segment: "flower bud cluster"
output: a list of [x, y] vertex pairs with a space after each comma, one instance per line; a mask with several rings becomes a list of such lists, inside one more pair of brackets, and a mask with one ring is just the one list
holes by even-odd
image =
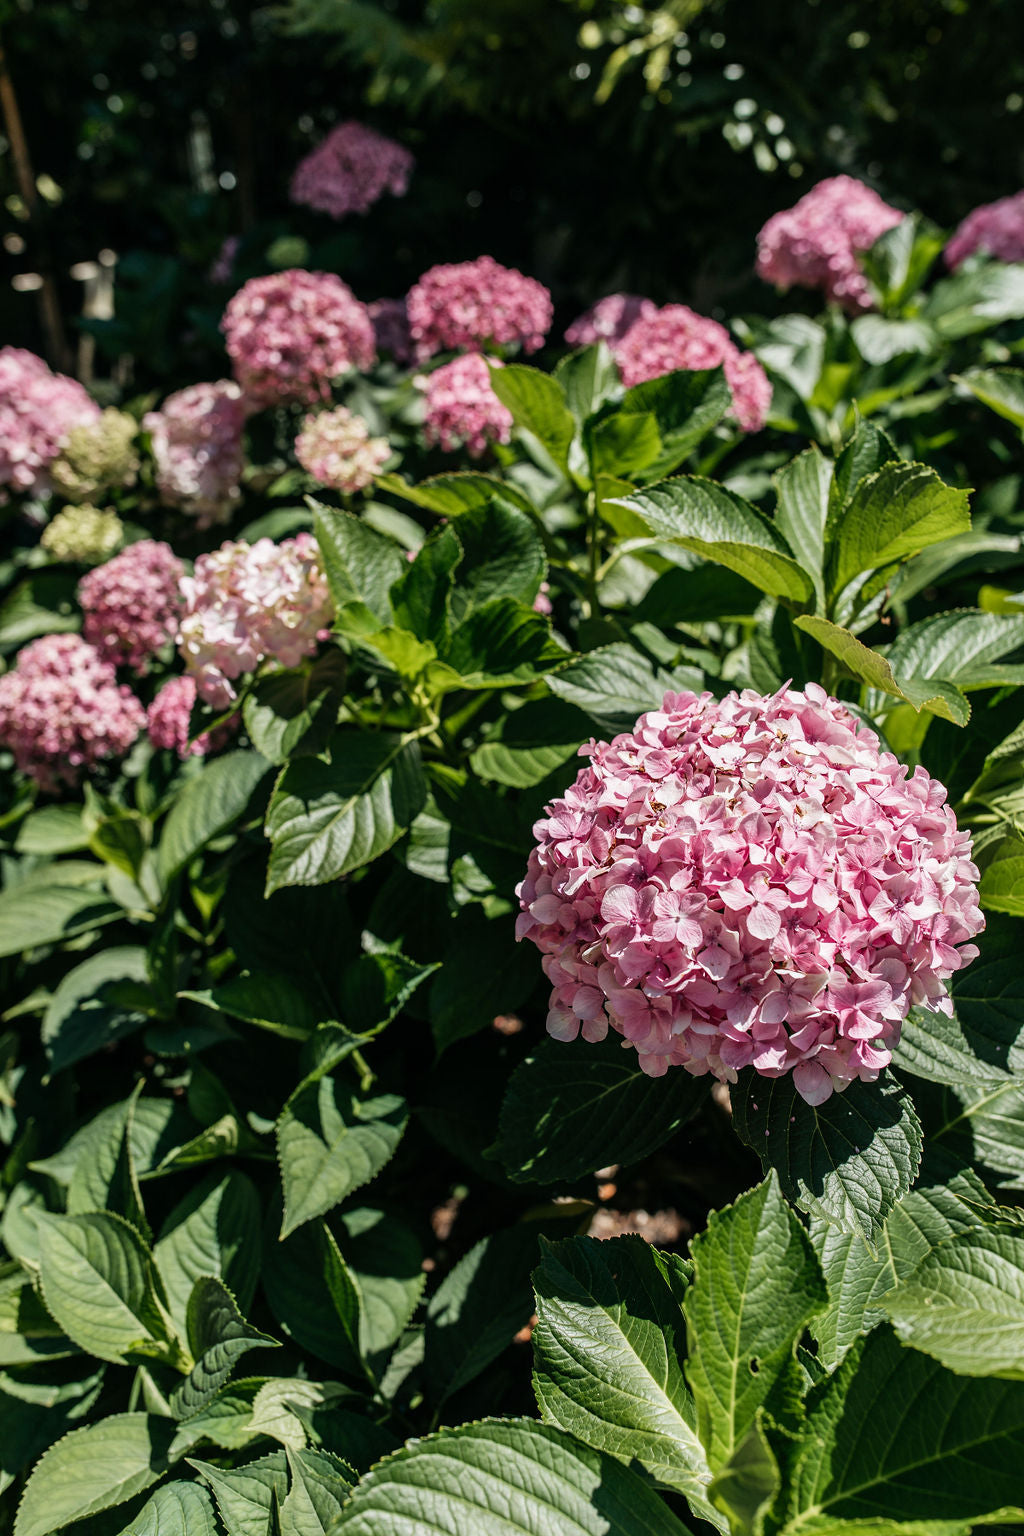
[[438, 368], [418, 381], [426, 396], [424, 431], [426, 443], [450, 453], [463, 446], [470, 458], [480, 458], [492, 442], [506, 443], [510, 441], [513, 418], [491, 388], [488, 364], [479, 353], [468, 353]]
[[146, 715], [147, 732], [152, 743], [156, 748], [174, 750], [181, 759], [191, 756], [204, 756], [225, 744], [233, 734], [234, 726], [231, 720], [190, 740], [190, 722], [197, 695], [195, 679], [187, 675], [180, 675], [171, 678], [163, 685], [149, 706]]
[[1003, 262], [1024, 262], [1024, 190], [974, 209], [959, 225], [945, 248], [944, 257], [948, 267], [953, 271], [969, 256], [977, 252], [983, 252]]
[[565, 332], [565, 340], [572, 348], [585, 347], [603, 341], [613, 348], [623, 340], [633, 325], [639, 320], [649, 318], [656, 314], [658, 308], [652, 300], [636, 295], [618, 293], [605, 296], [577, 318]]
[[40, 540], [42, 547], [57, 561], [87, 565], [97, 565], [109, 559], [121, 546], [124, 536], [124, 527], [117, 513], [111, 509], [100, 509], [87, 503], [65, 508], [58, 512], [44, 528]]
[[910, 1007], [952, 1012], [943, 982], [978, 954], [971, 941], [982, 928], [969, 834], [959, 832], [943, 787], [918, 766], [911, 774], [837, 701], [812, 683], [801, 692], [666, 695], [662, 708], [641, 716], [632, 732], [580, 749], [591, 762], [533, 830], [537, 841], [521, 888], [518, 934], [539, 945], [553, 989], [547, 1030], [557, 1039], [603, 1039], [610, 1025], [637, 1051], [642, 1070], [657, 1077], [671, 1065], [732, 1082], [744, 1066], [772, 1079], [790, 1072], [801, 1097], [816, 1105], [857, 1078], [872, 1081], [888, 1063]]
[[133, 486], [140, 463], [135, 444], [139, 425], [132, 416], [115, 408], [107, 408], [96, 418], [73, 427], [66, 436], [62, 449], [51, 465], [50, 474], [54, 487], [66, 500], [79, 503], [90, 502], [102, 493]]

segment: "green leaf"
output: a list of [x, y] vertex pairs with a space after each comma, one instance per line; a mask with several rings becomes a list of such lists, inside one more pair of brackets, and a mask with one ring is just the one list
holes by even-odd
[[463, 556], [462, 544], [453, 527], [447, 526], [433, 532], [422, 545], [415, 558], [392, 587], [390, 596], [396, 624], [423, 640], [444, 648], [449, 638], [454, 573]]
[[1004, 1024], [995, 1009], [988, 1013], [980, 1031], [968, 1026], [959, 1015], [949, 1016], [914, 1007], [902, 1025], [900, 1041], [893, 1053], [893, 1065], [927, 1081], [953, 1085], [1006, 1080], [1011, 1059], [1017, 1072], [1024, 1070], [1024, 1049], [1017, 1043], [1023, 1027], [1020, 1019], [1008, 1019]]
[[155, 1004], [149, 985], [146, 950], [136, 947], [111, 947], [92, 956], [67, 972], [53, 994], [41, 1024], [41, 1034], [52, 1072], [59, 1072], [146, 1026]]
[[377, 487], [442, 516], [457, 517], [470, 510], [482, 507], [498, 495], [527, 512], [533, 511], [529, 499], [513, 485], [496, 477], [477, 472], [459, 472], [434, 476], [414, 487], [394, 474], [378, 476]]
[[784, 1194], [800, 1208], [846, 1231], [860, 1232], [872, 1246], [880, 1234], [885, 1217], [914, 1181], [921, 1158], [922, 1130], [911, 1100], [891, 1075], [873, 1084], [857, 1081], [816, 1107], [802, 1101], [789, 1076], [769, 1080], [751, 1071], [743, 1074], [732, 1092], [734, 1124], [741, 1139], [758, 1153], [764, 1166], [776, 1169]]
[[795, 626], [807, 633], [826, 650], [836, 657], [856, 679], [910, 705], [919, 713], [922, 709], [961, 726], [966, 725], [970, 717], [970, 705], [957, 687], [933, 677], [923, 678], [908, 676], [905, 681], [896, 680], [890, 660], [866, 646], [849, 631], [823, 618], [803, 614], [794, 620]]
[[220, 1517], [230, 1536], [268, 1536], [270, 1516], [275, 1494], [279, 1503], [285, 1498], [288, 1486], [287, 1461], [284, 1450], [278, 1450], [234, 1469], [216, 1467], [208, 1463], [190, 1459], [189, 1463], [212, 1490]]
[[545, 1247], [544, 1257], [534, 1277], [538, 1318], [533, 1337], [535, 1357], [534, 1386], [543, 1420], [562, 1429], [589, 1446], [631, 1464], [635, 1462], [665, 1486], [675, 1488], [693, 1501], [694, 1512], [722, 1528], [720, 1518], [707, 1502], [707, 1486], [712, 1478], [696, 1429], [696, 1411], [680, 1365], [685, 1349], [682, 1303], [689, 1275], [682, 1262], [660, 1254], [636, 1235], [601, 1242], [581, 1236]]
[[718, 567], [714, 580], [710, 581], [706, 564], [694, 557], [692, 570], [676, 565], [657, 578], [633, 612], [633, 623], [648, 623], [669, 631], [676, 625], [687, 627], [711, 621], [751, 617], [763, 600], [763, 593], [734, 573]]
[[346, 660], [340, 649], [328, 649], [310, 668], [278, 672], [255, 680], [244, 700], [242, 712], [246, 730], [255, 748], [271, 764], [284, 764], [290, 757], [315, 755], [322, 751], [336, 725], [346, 676]]
[[774, 1171], [761, 1185], [741, 1196], [730, 1208], [710, 1214], [706, 1231], [690, 1243], [695, 1275], [684, 1301], [688, 1343], [687, 1377], [696, 1405], [696, 1426], [713, 1473], [725, 1467], [753, 1427], [760, 1408], [782, 1423], [798, 1416], [801, 1379], [795, 1348], [810, 1318], [826, 1304], [827, 1296], [817, 1260], [802, 1227], [785, 1200]]
[[329, 1529], [340, 1513], [346, 1498], [356, 1480], [354, 1471], [338, 1458], [319, 1450], [293, 1450], [289, 1446], [286, 1450], [291, 1478], [291, 1488], [281, 1507], [280, 1518], [282, 1536], [320, 1536]]
[[121, 1413], [72, 1431], [43, 1454], [26, 1484], [14, 1528], [15, 1536], [47, 1536], [74, 1522], [122, 1503], [155, 1484], [167, 1469], [167, 1453], [174, 1429], [172, 1421], [143, 1413]]
[[456, 1042], [492, 1025], [496, 1015], [512, 1013], [529, 999], [537, 980], [536, 957], [515, 941], [514, 927], [507, 918], [487, 919], [478, 907], [460, 914], [429, 993], [429, 1012], [434, 1039], [439, 1054]]
[[32, 572], [11, 591], [0, 605], [0, 647], [7, 650], [23, 644], [30, 639], [47, 634], [79, 630], [82, 618], [76, 608], [77, 573], [65, 570], [43, 568]]
[[491, 1419], [442, 1431], [414, 1441], [380, 1463], [361, 1480], [333, 1529], [334, 1536], [417, 1536], [452, 1536], [454, 1509], [458, 1508], [458, 1529], [476, 1536], [512, 1536], [512, 1532], [555, 1533], [559, 1536], [683, 1536], [685, 1528], [646, 1482], [616, 1461], [577, 1444], [553, 1428], [522, 1419]]
[[377, 532], [354, 514], [315, 504], [314, 526], [332, 599], [338, 613], [351, 604], [363, 604], [383, 626], [391, 622], [390, 589], [407, 568], [404, 552], [394, 541]]
[[1004, 321], [1024, 318], [1024, 266], [992, 260], [953, 274], [935, 285], [923, 310], [923, 318], [932, 324], [942, 337], [953, 340], [990, 329]]
[[202, 1275], [194, 1284], [187, 1307], [187, 1337], [195, 1363], [189, 1375], [172, 1393], [169, 1400], [173, 1416], [183, 1420], [208, 1405], [230, 1378], [239, 1359], [252, 1349], [279, 1347], [278, 1341], [250, 1326], [240, 1312], [234, 1298], [219, 1279]]
[[1024, 1017], [1024, 976], [1015, 956], [990, 958], [984, 952], [971, 966], [958, 973], [951, 984], [957, 1017], [973, 1051], [985, 1062], [1019, 1076], [1024, 1075], [1024, 1047], [1020, 1042]]
[[[624, 417], [640, 414], [652, 416], [657, 428], [660, 452], [644, 468], [651, 478], [668, 474], [687, 458], [717, 423], [727, 414], [732, 404], [732, 392], [722, 369], [718, 367], [706, 370], [677, 370], [634, 386], [625, 392], [619, 410]], [[612, 473], [620, 472], [612, 465]]]
[[502, 715], [469, 760], [471, 768], [479, 777], [516, 788], [526, 788], [542, 782], [559, 767], [575, 758], [580, 744], [589, 738], [591, 723], [582, 711], [562, 699], [548, 697], [529, 701], [519, 708]]
[[360, 1334], [363, 1307], [358, 1285], [340, 1251], [332, 1233], [324, 1221], [304, 1226], [281, 1242], [268, 1241], [263, 1281], [267, 1296], [278, 1323], [301, 1347], [350, 1376], [363, 1378]]
[[580, 429], [619, 388], [618, 368], [613, 354], [604, 342], [571, 353], [560, 359], [554, 370], [554, 376], [563, 389], [567, 403]]
[[59, 943], [103, 926], [123, 917], [123, 909], [108, 899], [104, 892], [56, 884], [48, 886], [12, 887], [0, 893], [0, 957], [18, 954], [47, 945]]
[[901, 1341], [937, 1359], [950, 1370], [968, 1376], [988, 1376], [1024, 1380], [1024, 1236], [1014, 1232], [976, 1228], [954, 1236], [923, 1258], [913, 1273], [880, 1299]]
[[40, 1213], [40, 1279], [45, 1305], [64, 1332], [88, 1353], [111, 1362], [152, 1359], [177, 1363], [181, 1352], [159, 1290], [159, 1282], [149, 1250], [137, 1231], [126, 1221], [110, 1213], [64, 1216]]
[[472, 611], [500, 597], [513, 597], [531, 605], [548, 570], [544, 549], [535, 521], [517, 506], [502, 499], [495, 499], [466, 513], [459, 518], [457, 532], [464, 554], [451, 600], [452, 621], [459, 624]]
[[857, 482], [848, 501], [827, 529], [830, 547], [827, 581], [831, 594], [840, 597], [855, 577], [903, 560], [930, 545], [971, 530], [967, 492], [945, 485], [933, 469], [923, 465], [896, 461]]
[[514, 1227], [496, 1231], [476, 1243], [448, 1273], [427, 1304], [424, 1334], [424, 1367], [426, 1386], [431, 1401], [439, 1405], [475, 1378], [511, 1344], [516, 1333], [529, 1322], [534, 1307], [529, 1276], [541, 1253], [538, 1223], [526, 1221]]
[[186, 1336], [188, 1304], [195, 1285], [202, 1275], [220, 1278], [245, 1309], [250, 1304], [258, 1278], [260, 1243], [260, 1206], [256, 1188], [248, 1177], [234, 1168], [223, 1174], [210, 1172], [193, 1186], [167, 1216], [154, 1249], [154, 1259], [166, 1292], [169, 1311], [181, 1336]]
[[513, 1181], [539, 1183], [574, 1179], [612, 1163], [634, 1164], [659, 1147], [698, 1110], [707, 1093], [701, 1080], [676, 1071], [654, 1080], [640, 1071], [633, 1053], [623, 1049], [617, 1035], [601, 1044], [545, 1042], [512, 1074], [501, 1110], [495, 1153]]
[[952, 381], [966, 388], [980, 401], [1019, 429], [1024, 431], [1024, 370], [1008, 368], [974, 370], [962, 375], [951, 375]]
[[833, 477], [833, 464], [813, 445], [779, 471], [774, 478], [776, 497], [775, 526], [802, 567], [812, 577], [819, 608], [824, 600], [823, 566], [825, 549], [824, 536]]
[[265, 1383], [265, 1378], [251, 1378], [229, 1382], [207, 1406], [179, 1425], [170, 1453], [173, 1460], [204, 1440], [228, 1451], [246, 1447], [259, 1436], [251, 1428], [255, 1400]]
[[187, 783], [175, 801], [164, 824], [157, 852], [157, 866], [161, 882], [165, 885], [199, 853], [207, 843], [232, 827], [244, 814], [257, 789], [271, 769], [268, 761], [256, 752], [236, 750], [204, 764], [200, 772]]
[[133, 1520], [120, 1532], [118, 1536], [216, 1536], [216, 1525], [212, 1501], [205, 1488], [195, 1482], [179, 1480], [158, 1487]]
[[650, 709], [660, 709], [666, 692], [686, 685], [667, 671], [657, 668], [628, 643], [615, 643], [594, 650], [547, 677], [547, 685], [551, 692], [582, 710], [602, 729], [613, 734], [632, 729], [639, 715]]
[[557, 465], [565, 471], [568, 466], [568, 452], [575, 430], [574, 419], [567, 405], [565, 394], [557, 378], [538, 369], [519, 364], [500, 365], [492, 362], [490, 366], [490, 381], [493, 392], [511, 413], [516, 428], [530, 432], [539, 441]]
[[277, 1145], [284, 1195], [283, 1239], [306, 1222], [326, 1213], [380, 1171], [393, 1154], [408, 1122], [405, 1100], [393, 1094], [360, 1100], [346, 1083], [327, 1075], [309, 1079], [294, 1092], [277, 1122]]
[[979, 887], [979, 894], [982, 906], [987, 910], [1005, 913], [1017, 917], [1024, 915], [1024, 844], [1017, 837], [1003, 840], [997, 847], [992, 861], [985, 867]]
[[517, 599], [501, 596], [473, 610], [455, 631], [440, 659], [452, 676], [444, 679], [440, 674], [434, 692], [465, 688], [491, 688], [534, 682], [548, 669], [565, 661], [569, 652], [553, 638], [548, 620]]
[[18, 826], [14, 846], [17, 853], [50, 856], [81, 851], [89, 846], [89, 833], [84, 824], [81, 804], [45, 806], [30, 813]]
[[420, 964], [399, 953], [383, 952], [365, 954], [345, 969], [341, 979], [340, 1012], [361, 1035], [379, 1032], [396, 1018], [423, 982], [439, 969], [440, 962]]
[[960, 610], [933, 615], [902, 630], [887, 651], [887, 659], [899, 678], [941, 678], [968, 690], [1024, 682], [1024, 665], [1002, 663], [1000, 659], [1024, 647], [1024, 615], [998, 615], [975, 610]]
[[925, 1257], [956, 1234], [982, 1225], [997, 1214], [995, 1203], [976, 1174], [945, 1157], [928, 1152], [919, 1186], [911, 1190], [890, 1212], [876, 1254], [871, 1251], [861, 1234], [843, 1232], [818, 1218], [811, 1217], [810, 1236], [825, 1275], [830, 1305], [811, 1322], [819, 1357], [825, 1368], [832, 1372], [858, 1337], [885, 1319], [879, 1299], [897, 1283], [911, 1275]]
[[956, 1522], [955, 1530], [1000, 1510], [1006, 1519], [1024, 1518], [1019, 1468], [1024, 1449], [1024, 1386], [1017, 1383], [956, 1377], [925, 1355], [901, 1346], [888, 1327], [881, 1327], [851, 1351], [839, 1369], [812, 1394], [791, 1475], [789, 1530], [829, 1533], [846, 1530], [844, 1522], [860, 1521], [866, 1531], [877, 1532], [884, 1516], [886, 1529], [898, 1530], [892, 1522], [907, 1521], [914, 1532], [932, 1531], [931, 1522]]
[[813, 578], [801, 568], [779, 532], [753, 505], [715, 482], [698, 477], [680, 477], [633, 493], [618, 502], [641, 516], [656, 538], [675, 543], [732, 570], [768, 594], [802, 606], [814, 600]]
[[764, 1429], [764, 1411], [758, 1409], [752, 1426], [715, 1477], [710, 1487], [711, 1498], [728, 1519], [729, 1528], [739, 1536], [762, 1536], [765, 1526], [765, 1516], [781, 1489], [781, 1478], [778, 1463]]
[[290, 977], [281, 973], [266, 971], [246, 971], [215, 987], [199, 991], [184, 991], [177, 994], [179, 998], [195, 1001], [205, 1007], [252, 1024], [289, 1039], [305, 1039], [322, 1021], [321, 1014], [323, 1010], [316, 1007], [306, 990]]
[[855, 344], [862, 357], [870, 366], [882, 366], [896, 358], [914, 354], [929, 355], [940, 349], [941, 344], [933, 328], [923, 321], [916, 319], [894, 319], [871, 314], [858, 316], [851, 323], [851, 332]]
[[345, 730], [332, 737], [330, 762], [306, 758], [290, 763], [279, 777], [267, 812], [266, 831], [272, 845], [267, 880], [267, 895], [285, 886], [324, 884], [375, 859], [397, 841], [423, 807], [426, 793], [417, 742], [389, 733], [373, 733]]

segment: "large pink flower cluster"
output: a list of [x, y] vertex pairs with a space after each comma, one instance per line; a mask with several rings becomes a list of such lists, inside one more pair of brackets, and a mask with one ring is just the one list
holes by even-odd
[[233, 734], [234, 726], [232, 720], [219, 725], [211, 732], [204, 732], [190, 742], [191, 715], [197, 696], [195, 679], [187, 675], [179, 675], [171, 678], [163, 685], [149, 706], [146, 713], [147, 732], [152, 743], [156, 748], [174, 750], [181, 759], [191, 756], [203, 756], [225, 744]]
[[857, 253], [867, 251], [882, 234], [902, 221], [905, 214], [889, 205], [869, 186], [845, 174], [822, 180], [791, 207], [772, 216], [758, 233], [757, 275], [783, 289], [792, 285], [824, 290], [828, 299], [851, 311], [871, 309], [873, 303], [868, 283], [857, 262]]
[[649, 298], [623, 293], [616, 293], [604, 297], [578, 317], [565, 332], [565, 340], [571, 347], [584, 347], [603, 341], [613, 347], [623, 340], [637, 320], [649, 318], [657, 313], [657, 306]]
[[150, 433], [156, 468], [156, 481], [162, 500], [195, 516], [201, 529], [228, 519], [240, 495], [239, 484], [244, 466], [242, 439], [246, 413], [240, 385], [230, 380], [192, 385], [169, 396], [160, 409], [146, 414], [142, 426]]
[[52, 634], [33, 641], [20, 651], [15, 667], [0, 678], [0, 743], [12, 751], [18, 768], [36, 780], [42, 789], [54, 792], [61, 783], [76, 784], [82, 769], [126, 754], [145, 724], [145, 711], [128, 687], [117, 683], [114, 667], [91, 645], [76, 634]]
[[153, 540], [142, 540], [128, 546], [114, 558], [90, 571], [79, 583], [77, 595], [84, 614], [83, 635], [112, 665], [126, 665], [141, 673], [145, 671], [149, 658], [175, 637], [182, 605], [179, 587], [186, 569], [168, 544]]
[[771, 384], [755, 356], [738, 348], [723, 325], [680, 304], [669, 304], [637, 320], [614, 349], [623, 381], [628, 388], [675, 370], [702, 370], [722, 366], [732, 394], [732, 414], [744, 432], [756, 432], [764, 426], [772, 395]]
[[308, 416], [295, 442], [295, 452], [299, 463], [322, 485], [351, 495], [370, 485], [392, 452], [387, 438], [371, 438], [366, 421], [341, 405], [333, 409]]
[[911, 775], [846, 709], [816, 685], [763, 697], [749, 690], [717, 701], [710, 695], [670, 694], [628, 734], [580, 749], [592, 762], [533, 829], [538, 842], [522, 885], [518, 934], [538, 944], [553, 988], [548, 1032], [560, 1040], [604, 1038], [610, 1023], [637, 1051], [642, 1070], [657, 1077], [671, 1065], [730, 1081], [747, 1065], [768, 1078], [791, 1073], [802, 1098], [818, 1104], [856, 1079], [873, 1080], [888, 1063], [910, 1006], [951, 1012], [943, 981], [978, 954], [970, 940], [982, 929], [969, 834], [959, 832], [943, 787], [918, 766]]
[[278, 544], [265, 537], [252, 544], [233, 540], [196, 560], [194, 574], [180, 583], [186, 606], [178, 634], [179, 650], [202, 698], [216, 708], [227, 708], [237, 696], [232, 682], [267, 659], [290, 668], [315, 651], [318, 641], [327, 637], [334, 613], [316, 542], [309, 533], [301, 533]]
[[550, 292], [538, 281], [501, 265], [488, 255], [473, 261], [437, 265], [428, 270], [409, 291], [406, 302], [411, 336], [418, 360], [423, 361], [442, 351], [477, 351], [488, 345], [503, 346], [521, 345], [526, 353], [539, 350], [552, 323], [553, 310]]
[[254, 409], [291, 401], [307, 404], [328, 396], [330, 381], [355, 369], [370, 369], [375, 359], [374, 330], [368, 311], [340, 278], [332, 274], [291, 269], [248, 280], [230, 300], [221, 323], [235, 376]]
[[429, 445], [439, 446], [447, 453], [464, 446], [470, 458], [479, 458], [492, 442], [508, 443], [514, 419], [491, 388], [488, 364], [479, 353], [468, 353], [436, 369], [419, 382], [426, 395], [425, 438]]
[[357, 121], [347, 121], [335, 127], [319, 145], [299, 163], [293, 174], [290, 191], [292, 201], [341, 219], [351, 213], [364, 213], [387, 192], [400, 197], [406, 192], [414, 163], [413, 155], [401, 145]]
[[7, 346], [0, 348], [0, 486], [9, 486], [17, 491], [41, 494], [51, 489], [47, 471], [73, 427], [97, 421], [102, 412], [79, 382], [52, 371], [41, 358], [22, 348]]
[[980, 251], [1005, 262], [1024, 262], [1024, 189], [1015, 194], [976, 208], [962, 221], [945, 247], [944, 258], [947, 266], [953, 271], [969, 256]]

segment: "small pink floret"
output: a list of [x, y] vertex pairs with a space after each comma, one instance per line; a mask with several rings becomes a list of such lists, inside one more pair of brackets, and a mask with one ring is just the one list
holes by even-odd
[[517, 935], [538, 945], [552, 989], [548, 1028], [554, 1038], [599, 1040], [611, 1025], [637, 1053], [642, 1071], [658, 1077], [671, 1065], [732, 1082], [744, 1066], [772, 1079], [790, 1073], [802, 1098], [817, 1105], [856, 1079], [873, 1081], [888, 1063], [910, 1007], [949, 1011], [945, 981], [978, 954], [971, 940], [983, 929], [969, 834], [959, 831], [943, 787], [918, 766], [911, 774], [844, 706], [812, 683], [800, 692], [666, 695], [662, 708], [641, 716], [633, 731], [580, 749], [591, 762], [533, 828], [537, 842], [521, 887]]

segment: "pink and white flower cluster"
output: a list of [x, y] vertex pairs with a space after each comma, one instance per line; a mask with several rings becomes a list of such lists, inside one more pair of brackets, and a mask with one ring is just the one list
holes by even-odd
[[179, 651], [201, 697], [215, 708], [227, 708], [237, 696], [233, 683], [241, 675], [255, 670], [266, 659], [291, 668], [315, 651], [318, 642], [327, 637], [334, 613], [316, 542], [309, 533], [301, 533], [276, 545], [269, 537], [254, 542], [230, 541], [196, 560], [194, 574], [180, 582], [185, 608], [178, 634]]
[[340, 405], [331, 410], [307, 416], [295, 443], [295, 454], [301, 466], [323, 485], [350, 495], [369, 486], [392, 453], [387, 438], [371, 438], [366, 421]]
[[150, 434], [156, 469], [156, 482], [163, 502], [195, 516], [200, 529], [229, 519], [240, 494], [239, 484], [244, 468], [242, 435], [247, 414], [240, 387], [231, 380], [192, 385], [169, 396], [160, 409], [146, 414], [142, 425]]
[[486, 255], [472, 261], [437, 265], [429, 269], [409, 291], [406, 302], [410, 331], [417, 359], [422, 362], [442, 351], [478, 351], [487, 346], [521, 346], [527, 354], [541, 348], [552, 322], [553, 310], [550, 292], [538, 281], [500, 264], [492, 257]]
[[980, 251], [1004, 262], [1024, 262], [1024, 189], [1012, 195], [974, 209], [960, 224], [945, 248], [944, 257], [947, 267], [954, 271], [968, 256]]
[[666, 695], [661, 709], [642, 715], [632, 732], [580, 749], [591, 762], [533, 830], [538, 841], [521, 888], [518, 934], [539, 945], [553, 990], [547, 1030], [557, 1039], [601, 1040], [611, 1024], [637, 1052], [642, 1070], [656, 1077], [674, 1065], [731, 1082], [744, 1066], [772, 1079], [792, 1071], [795, 1089], [810, 1103], [820, 1103], [855, 1079], [874, 1080], [887, 1064], [911, 1006], [951, 1012], [943, 981], [978, 955], [971, 941], [982, 927], [969, 834], [959, 832], [943, 787], [918, 766], [911, 775], [841, 704], [811, 683], [801, 692]]
[[128, 687], [117, 682], [114, 666], [86, 641], [74, 634], [52, 634], [31, 642], [20, 651], [15, 667], [0, 678], [0, 743], [12, 751], [18, 768], [36, 781], [45, 791], [55, 791], [61, 783], [75, 784], [83, 770], [126, 754], [145, 725], [145, 711]]
[[658, 308], [653, 301], [645, 297], [630, 294], [616, 293], [604, 297], [578, 317], [565, 332], [565, 340], [572, 347], [586, 347], [603, 341], [613, 348], [622, 341], [636, 322], [657, 315]]
[[252, 409], [293, 401], [310, 404], [329, 395], [330, 382], [354, 369], [367, 370], [374, 364], [376, 351], [373, 326], [367, 309], [340, 278], [332, 274], [290, 269], [248, 280], [230, 300], [221, 323], [236, 378]]
[[225, 744], [233, 734], [234, 724], [230, 721], [218, 726], [212, 732], [204, 732], [190, 742], [190, 721], [197, 694], [195, 680], [189, 675], [179, 675], [169, 679], [158, 692], [146, 711], [147, 732], [152, 743], [156, 748], [174, 750], [182, 760], [190, 756], [203, 756]]
[[792, 207], [774, 214], [758, 233], [757, 275], [779, 287], [799, 286], [824, 290], [828, 299], [851, 311], [869, 310], [873, 303], [868, 283], [858, 264], [857, 254], [868, 250], [883, 233], [901, 222], [905, 214], [889, 205], [869, 186], [845, 174], [820, 181]]
[[639, 318], [613, 349], [624, 385], [631, 387], [675, 370], [702, 370], [722, 366], [732, 394], [731, 413], [744, 432], [756, 432], [764, 426], [772, 396], [771, 384], [754, 354], [742, 351], [734, 342], [724, 326], [680, 304], [669, 304]]
[[79, 583], [77, 595], [84, 614], [83, 635], [111, 665], [132, 667], [138, 675], [145, 672], [149, 658], [175, 637], [182, 605], [179, 589], [185, 568], [168, 544], [152, 540], [142, 540], [128, 546], [120, 554], [86, 574]]
[[335, 127], [319, 145], [299, 163], [293, 174], [290, 191], [292, 201], [326, 213], [339, 220], [352, 213], [365, 214], [387, 191], [398, 197], [406, 193], [414, 162], [412, 154], [401, 145], [357, 121], [347, 121]]
[[102, 412], [78, 381], [52, 371], [42, 359], [26, 349], [7, 346], [0, 348], [0, 486], [40, 495], [50, 490], [48, 467], [58, 454], [69, 432], [75, 427], [96, 421]]
[[489, 366], [479, 353], [468, 353], [438, 368], [418, 381], [426, 396], [424, 434], [427, 444], [449, 452], [464, 447], [470, 458], [480, 458], [492, 442], [506, 443], [510, 440], [513, 422], [511, 414], [491, 388]]

